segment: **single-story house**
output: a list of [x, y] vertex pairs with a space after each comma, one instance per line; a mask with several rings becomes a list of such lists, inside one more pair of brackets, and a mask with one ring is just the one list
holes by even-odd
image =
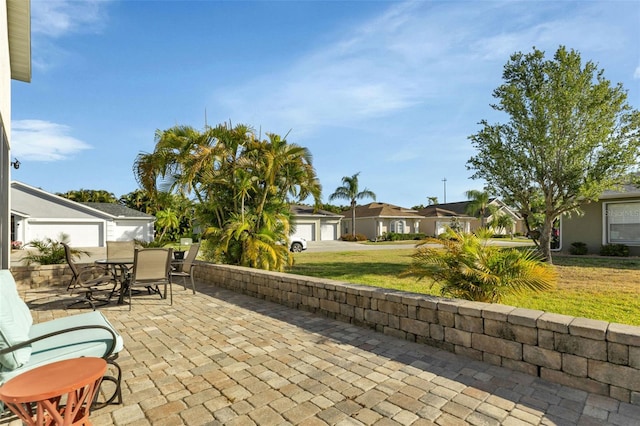
[[[355, 227], [356, 233], [365, 235], [370, 240], [376, 240], [384, 234], [390, 232], [402, 234], [419, 233], [420, 223], [425, 218], [415, 210], [401, 207], [386, 203], [373, 202], [365, 205], [356, 206], [355, 211]], [[352, 209], [342, 212], [342, 235], [352, 234]]]
[[598, 254], [603, 244], [623, 244], [629, 247], [630, 255], [640, 256], [640, 188], [633, 185], [626, 185], [618, 190], [610, 190], [603, 193], [597, 202], [592, 202], [582, 206], [583, 215], [572, 214], [562, 216], [560, 222], [560, 246], [559, 250], [568, 251], [572, 243], [577, 242], [586, 243], [589, 254]]
[[418, 211], [422, 215], [426, 218], [420, 224], [420, 232], [421, 232], [428, 236], [437, 236], [445, 232], [447, 227], [455, 228], [457, 225], [460, 231], [467, 233], [471, 232], [471, 223], [476, 220], [476, 218], [440, 207], [442, 205], [432, 205]]
[[293, 217], [293, 225], [295, 229], [292, 235], [298, 237], [304, 238], [308, 241], [316, 241], [335, 240], [339, 238], [340, 224], [343, 216], [328, 211], [319, 209], [315, 210], [312, 206], [296, 205], [290, 206]]
[[109, 203], [79, 203], [14, 180], [11, 184], [11, 200], [10, 204], [11, 218], [11, 240], [26, 243], [33, 240], [41, 240], [47, 237], [59, 241], [61, 233], [69, 235], [70, 244], [75, 247], [106, 247], [106, 241], [136, 240], [153, 241], [155, 217], [121, 205]]
[[[444, 232], [446, 226], [451, 226], [453, 220], [458, 223], [463, 232], [474, 232], [481, 227], [481, 223], [480, 219], [472, 216], [468, 213], [468, 206], [472, 201], [467, 201], [437, 204], [431, 205], [417, 212], [425, 217], [424, 226], [421, 227], [421, 231], [429, 236], [436, 236]], [[510, 208], [498, 198], [492, 198], [489, 203], [496, 208], [495, 213], [491, 214], [487, 212], [484, 219], [485, 224], [489, 223], [495, 215], [504, 214], [509, 216], [513, 221], [513, 228], [498, 230], [501, 234], [507, 234], [524, 233], [524, 223], [519, 214]]]

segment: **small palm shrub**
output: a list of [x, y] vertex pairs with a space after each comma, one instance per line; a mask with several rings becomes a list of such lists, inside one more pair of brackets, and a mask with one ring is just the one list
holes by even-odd
[[[466, 234], [449, 230], [443, 238], [430, 238], [422, 242], [412, 257], [412, 262], [408, 270], [401, 275], [408, 276], [416, 276], [419, 280], [426, 277], [441, 285], [441, 292], [443, 296], [490, 303], [499, 303], [505, 296], [525, 291], [544, 291], [552, 289], [556, 282], [556, 273], [552, 266], [543, 262], [536, 251], [500, 247], [488, 244], [488, 235], [481, 235]], [[441, 247], [427, 247], [425, 243], [438, 243]]]
[[602, 256], [629, 257], [629, 246], [622, 244], [609, 244], [601, 246], [600, 255]]
[[570, 247], [569, 249], [569, 253], [573, 255], [585, 255], [589, 252], [588, 251], [586, 243], [582, 242], [573, 242]]
[[[62, 243], [69, 243], [69, 236], [63, 233], [59, 235], [60, 240], [55, 240], [47, 237], [41, 240], [33, 240], [28, 243], [28, 246], [36, 249], [38, 251], [29, 251], [29, 253], [23, 257], [22, 262], [28, 265], [36, 263], [41, 265], [62, 264], [66, 263], [65, 251]], [[71, 249], [71, 254], [76, 257], [82, 254], [88, 254], [88, 252], [75, 249]]]

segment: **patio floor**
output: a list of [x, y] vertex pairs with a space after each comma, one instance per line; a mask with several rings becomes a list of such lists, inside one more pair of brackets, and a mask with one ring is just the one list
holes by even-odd
[[[109, 305], [101, 309], [124, 337], [125, 349], [120, 355], [119, 363], [123, 370], [123, 405], [110, 406], [93, 412], [90, 418], [94, 425], [326, 425], [463, 425], [549, 425], [564, 424], [595, 425], [608, 424], [627, 425], [640, 423], [640, 407], [605, 397], [550, 383], [534, 377], [473, 360], [421, 344], [412, 343], [372, 331], [213, 287], [200, 285], [196, 296], [174, 284], [174, 306], [156, 296], [135, 296], [132, 311], [126, 306]], [[59, 298], [45, 298], [47, 290], [30, 290], [26, 301], [34, 301], [32, 311], [36, 322], [76, 313], [78, 309], [60, 310]], [[0, 424], [20, 424], [5, 415]]]

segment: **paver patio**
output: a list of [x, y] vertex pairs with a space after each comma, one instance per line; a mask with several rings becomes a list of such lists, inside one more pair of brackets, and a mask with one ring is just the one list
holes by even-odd
[[[101, 309], [124, 337], [125, 349], [120, 355], [119, 363], [123, 370], [123, 403], [92, 412], [91, 419], [94, 425], [355, 425], [538, 425], [599, 425], [603, 424], [628, 425], [640, 424], [640, 406], [623, 403], [613, 399], [558, 385], [527, 375], [473, 360], [431, 347], [398, 339], [373, 331], [228, 291], [200, 284], [196, 296], [174, 284], [174, 306], [156, 296], [134, 296], [132, 311], [126, 306], [109, 305]], [[78, 312], [60, 309], [59, 299], [44, 298], [47, 290], [32, 290], [27, 293], [27, 301], [35, 300], [32, 312], [37, 322]], [[5, 413], [0, 424], [20, 424]]]

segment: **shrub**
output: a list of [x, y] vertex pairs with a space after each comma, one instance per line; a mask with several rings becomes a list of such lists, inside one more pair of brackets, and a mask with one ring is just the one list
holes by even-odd
[[427, 237], [424, 233], [400, 233], [388, 232], [383, 234], [381, 239], [384, 241], [395, 241], [416, 240], [421, 240]]
[[[499, 303], [506, 295], [528, 291], [545, 291], [554, 287], [556, 279], [555, 270], [540, 259], [534, 250], [520, 250], [489, 245], [485, 237], [455, 232], [450, 232], [446, 235], [449, 239], [425, 240], [414, 254], [411, 265], [404, 276], [411, 275], [419, 279], [427, 277], [440, 284], [442, 295], [461, 299], [493, 303]], [[428, 247], [422, 244], [437, 241], [443, 248]]]
[[[27, 255], [23, 257], [22, 262], [28, 265], [35, 263], [42, 265], [62, 264], [66, 263], [65, 249], [61, 243], [68, 243], [70, 237], [66, 234], [60, 234], [60, 240], [54, 240], [50, 238], [46, 238], [42, 240], [32, 240], [27, 244], [38, 251], [28, 253]], [[81, 254], [88, 254], [88, 252], [72, 248], [71, 251], [72, 256], [77, 256]]]
[[600, 255], [603, 256], [626, 257], [630, 256], [629, 255], [629, 247], [623, 244], [609, 244], [601, 246]]
[[358, 241], [367, 241], [367, 237], [365, 235], [357, 233], [355, 237], [351, 234], [344, 234], [339, 238], [343, 241], [349, 241], [353, 242]]
[[588, 251], [586, 243], [582, 242], [574, 242], [570, 244], [572, 245], [569, 249], [569, 253], [573, 255], [585, 255], [589, 252]]

